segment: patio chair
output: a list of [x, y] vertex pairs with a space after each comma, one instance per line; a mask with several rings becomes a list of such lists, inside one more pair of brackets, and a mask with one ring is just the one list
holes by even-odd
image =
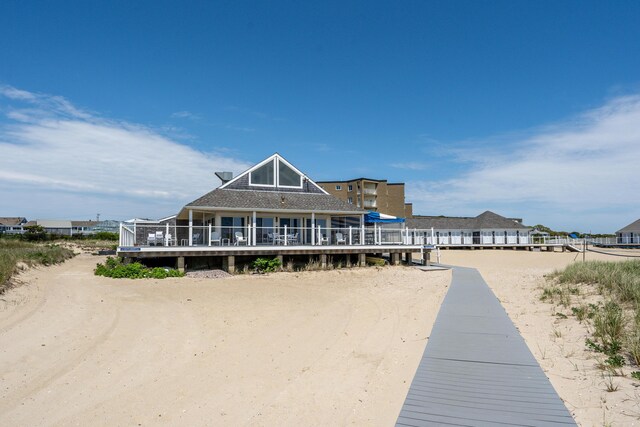
[[242, 243], [247, 244], [247, 239], [244, 237], [242, 232], [235, 232], [235, 240], [234, 245], [238, 246]]
[[298, 243], [298, 233], [294, 233], [296, 234], [289, 234], [287, 237], [287, 242], [288, 244], [295, 243], [293, 244]]
[[346, 246], [346, 239], [342, 232], [337, 232], [335, 236], [336, 240], [336, 244], [345, 244]]
[[211, 233], [210, 240], [210, 245], [216, 243], [216, 241], [218, 245], [221, 245], [221, 241], [222, 243], [220, 232], [214, 231]]
[[175, 240], [170, 232], [165, 236], [165, 246], [171, 246], [175, 244]]
[[328, 244], [329, 242], [328, 237], [320, 232], [318, 232], [318, 235], [317, 242], [319, 245]]
[[164, 245], [164, 239], [163, 232], [161, 231], [156, 231], [155, 234], [156, 245]]
[[193, 233], [192, 238], [192, 245], [196, 245], [199, 244], [200, 240], [200, 233]]
[[147, 243], [150, 247], [151, 246], [156, 244], [156, 237], [155, 233], [150, 233], [148, 234]]

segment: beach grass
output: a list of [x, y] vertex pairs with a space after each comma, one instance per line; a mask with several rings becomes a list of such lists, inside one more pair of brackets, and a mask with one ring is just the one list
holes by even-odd
[[50, 265], [59, 263], [73, 257], [73, 251], [54, 244], [44, 244], [32, 243], [14, 239], [0, 239], [0, 294], [10, 287], [10, 278], [15, 273], [18, 263], [22, 262], [28, 265]]
[[576, 263], [569, 266], [563, 270], [554, 272], [551, 277], [557, 279], [559, 283], [576, 284], [591, 284], [596, 285], [602, 294], [608, 294], [619, 303], [630, 303], [636, 306], [640, 304], [640, 259], [620, 262], [591, 261], [580, 263]]
[[603, 369], [615, 369], [624, 366], [625, 358], [633, 365], [640, 366], [640, 259], [618, 262], [592, 261], [573, 264], [560, 271], [556, 271], [548, 277], [553, 283], [542, 290], [541, 300], [558, 303], [567, 307], [571, 302], [567, 295], [572, 286], [590, 285], [603, 300], [597, 304], [583, 304], [571, 308], [578, 321], [590, 321], [592, 328], [592, 339], [586, 339], [587, 348], [608, 356], [602, 365]]

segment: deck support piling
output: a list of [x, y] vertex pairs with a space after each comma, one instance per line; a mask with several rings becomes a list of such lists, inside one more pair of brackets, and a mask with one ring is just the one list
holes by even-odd
[[228, 255], [227, 257], [223, 257], [223, 270], [227, 271], [227, 272], [232, 274], [235, 273], [235, 256], [233, 255]]
[[359, 253], [358, 256], [358, 266], [361, 267], [366, 267], [366, 254], [364, 253]]
[[178, 257], [177, 258], [177, 264], [176, 266], [178, 270], [179, 271], [183, 273], [185, 272], [185, 258], [182, 256]]
[[412, 257], [412, 253], [410, 252], [406, 252], [405, 255], [405, 260], [407, 265], [411, 266], [413, 263]]
[[278, 260], [281, 267], [284, 267], [283, 259], [283, 255], [277, 255], [276, 257]]
[[327, 256], [326, 254], [322, 254], [321, 253], [320, 258], [321, 269], [326, 269], [327, 267]]
[[391, 264], [395, 266], [399, 265], [400, 263], [400, 254], [398, 253], [392, 253], [391, 256]]
[[431, 264], [430, 259], [431, 251], [424, 251], [423, 254], [423, 259], [422, 259], [424, 267], [425, 266], [430, 266]]

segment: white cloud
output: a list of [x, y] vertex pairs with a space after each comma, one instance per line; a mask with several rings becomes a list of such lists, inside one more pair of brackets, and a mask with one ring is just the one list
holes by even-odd
[[[100, 117], [77, 108], [63, 97], [32, 93], [3, 85], [0, 89], [0, 99], [8, 100], [6, 119], [0, 126], [0, 196], [3, 201], [3, 210], [20, 215], [31, 215], [74, 218], [96, 211], [109, 212], [123, 217], [136, 215], [159, 216], [177, 212], [184, 203], [196, 198], [220, 184], [213, 172], [223, 170], [237, 172], [244, 170], [249, 166], [246, 162], [222, 155], [215, 151], [204, 153], [177, 142], [149, 127]], [[37, 196], [25, 205], [25, 194]], [[116, 205], [127, 206], [127, 211]]]
[[195, 120], [199, 120], [201, 119], [200, 115], [184, 110], [185, 111], [180, 111], [172, 113], [171, 116], [172, 118], [187, 119]]
[[[484, 155], [477, 148], [484, 143], [480, 140], [472, 150], [476, 160], [467, 164], [469, 170], [452, 179], [410, 182], [407, 187], [408, 199], [414, 202], [414, 213], [430, 214], [474, 215], [488, 208], [507, 215], [524, 216], [527, 223], [545, 222], [556, 227], [592, 229], [596, 231], [614, 231], [640, 217], [640, 95], [615, 98], [599, 108], [587, 112], [572, 120], [539, 129], [525, 137], [513, 139], [500, 149]], [[473, 158], [460, 153], [467, 159]]]
[[427, 163], [419, 162], [403, 162], [405, 163], [399, 162], [401, 163], [395, 163], [391, 164], [391, 167], [399, 169], [412, 170], [416, 171], [417, 170], [425, 170], [429, 167]]

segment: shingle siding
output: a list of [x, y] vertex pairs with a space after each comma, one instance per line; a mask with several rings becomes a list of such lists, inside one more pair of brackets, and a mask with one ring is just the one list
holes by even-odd
[[303, 193], [324, 194], [323, 191], [307, 179], [303, 181], [303, 185], [301, 189], [295, 188], [284, 188], [261, 186], [253, 186], [249, 184], [249, 174], [247, 173], [225, 187], [224, 190], [249, 190], [254, 191], [277, 192], [299, 193]]

